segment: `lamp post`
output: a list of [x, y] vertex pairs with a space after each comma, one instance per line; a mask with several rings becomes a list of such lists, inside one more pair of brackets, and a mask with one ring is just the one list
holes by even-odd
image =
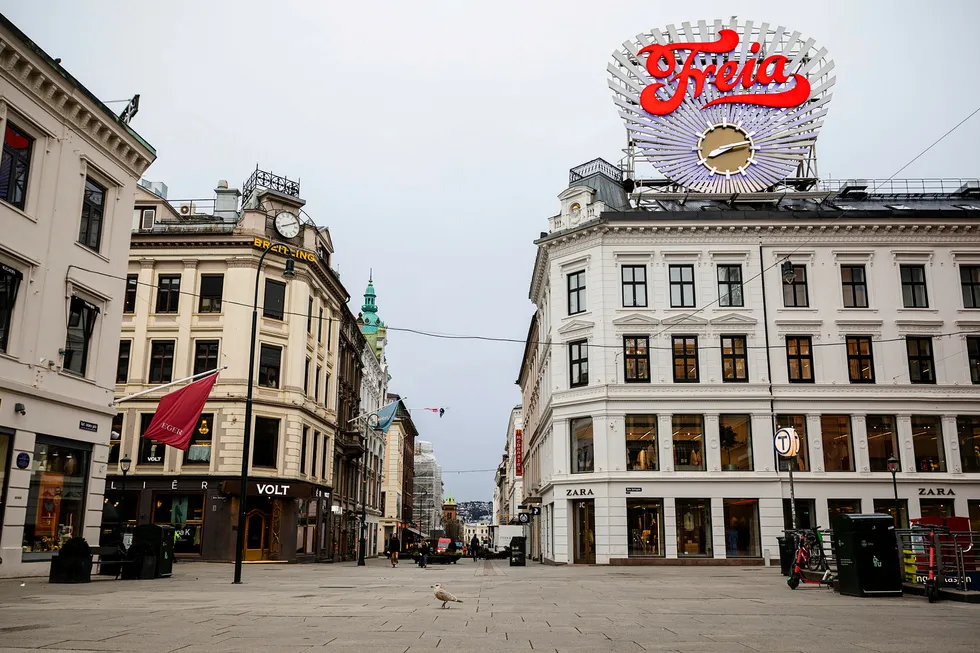
[[377, 428], [380, 420], [376, 413], [371, 413], [366, 417], [363, 435], [363, 449], [361, 459], [362, 490], [361, 523], [357, 566], [366, 566], [365, 558], [366, 552], [366, 511], [367, 489], [367, 470], [366, 466], [368, 450], [368, 442], [369, 430]]
[[886, 461], [886, 468], [892, 475], [894, 498], [894, 502], [895, 520], [896, 528], [901, 525], [900, 516], [900, 506], [897, 488], [897, 475], [900, 465], [900, 461], [893, 456]]
[[[255, 348], [257, 329], [257, 309], [259, 294], [259, 285], [263, 261], [270, 250], [280, 244], [271, 242], [264, 250], [259, 260], [256, 273], [252, 320], [251, 324], [249, 364], [242, 459], [239, 509], [234, 578], [234, 584], [240, 584], [245, 541], [246, 506], [247, 486], [250, 457], [250, 447], [252, 424], [252, 414]], [[295, 261], [291, 258], [287, 258], [284, 271], [282, 277], [288, 281], [295, 276]]]
[[120, 469], [123, 475], [122, 486], [122, 500], [123, 508], [122, 512], [125, 521], [128, 521], [128, 513], [126, 510], [126, 478], [131, 468], [132, 461], [127, 454], [120, 461]]
[[[429, 528], [429, 516], [425, 508], [427, 500], [428, 494], [427, 490], [423, 489], [422, 492], [422, 500], [421, 513], [420, 517], [424, 518], [425, 526], [424, 531], [428, 534]], [[420, 518], [420, 530], [422, 530], [422, 523]]]

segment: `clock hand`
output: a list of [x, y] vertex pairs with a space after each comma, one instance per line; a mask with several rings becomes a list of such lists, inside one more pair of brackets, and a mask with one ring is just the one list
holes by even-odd
[[713, 158], [736, 148], [748, 145], [751, 145], [751, 141], [744, 141], [723, 145], [711, 151], [707, 156], [707, 158]]

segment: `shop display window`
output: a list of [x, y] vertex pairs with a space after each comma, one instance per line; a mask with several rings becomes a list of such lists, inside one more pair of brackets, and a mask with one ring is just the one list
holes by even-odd
[[706, 556], [713, 557], [711, 522], [711, 508], [709, 499], [676, 499], [677, 536], [677, 549], [678, 557]]
[[725, 529], [726, 557], [761, 557], [759, 514], [759, 499], [723, 499]]
[[163, 466], [166, 453], [166, 445], [153, 439], [145, 438], [143, 436], [151, 423], [154, 413], [144, 413], [140, 415], [140, 428], [139, 451], [138, 465], [145, 465]]
[[896, 425], [894, 416], [882, 415], [867, 415], [866, 420], [870, 471], [887, 472], [887, 460], [892, 457], [900, 458]]
[[211, 460], [212, 440], [212, 435], [214, 427], [214, 414], [210, 413], [204, 413], [200, 417], [192, 433], [188, 448], [184, 453], [183, 465], [209, 465]]
[[35, 445], [22, 545], [24, 561], [48, 559], [71, 537], [82, 534], [87, 482], [91, 453], [90, 447], [81, 443], [39, 436]]
[[974, 416], [958, 416], [957, 421], [957, 429], [962, 467], [964, 473], [980, 473], [980, 417]]
[[954, 499], [919, 499], [920, 509], [920, 516], [924, 518], [945, 518], [955, 516], [954, 503]]
[[[814, 499], [807, 499], [795, 498], [796, 507], [797, 529], [813, 528], [819, 525], [816, 516], [816, 503]], [[792, 508], [790, 498], [783, 498], [783, 508], [784, 530], [792, 530]]]
[[968, 515], [971, 526], [971, 531], [975, 533], [980, 532], [980, 500], [972, 500], [968, 500]]
[[854, 471], [852, 450], [850, 417], [845, 415], [822, 415], [821, 420], [821, 431], [823, 443], [825, 468], [827, 472], [844, 471]]
[[679, 471], [705, 471], [703, 416], [699, 415], [673, 415], [672, 420], [673, 442], [675, 469]]
[[629, 542], [629, 557], [656, 556], [664, 556], [663, 535], [664, 528], [663, 519], [663, 501], [659, 499], [627, 499], [627, 518]]
[[[874, 512], [888, 514], [895, 520], [895, 501], [893, 497], [890, 499], [873, 499]], [[908, 503], [908, 499], [900, 499], [898, 503], [899, 505], [899, 517], [896, 528], [909, 528]]]
[[840, 515], [845, 514], [858, 514], [862, 512], [861, 500], [857, 499], [828, 499], [829, 528], [834, 529]]
[[200, 554], [204, 512], [204, 493], [179, 494], [161, 493], [155, 493], [153, 501], [153, 523], [157, 524], [172, 525], [176, 531], [175, 535], [174, 552], [188, 554]]
[[719, 419], [719, 435], [722, 457], [722, 469], [732, 471], [753, 471], [750, 415], [721, 415]]
[[657, 435], [657, 415], [627, 415], [625, 419], [627, 458], [627, 469], [635, 471], [654, 471], [658, 469]]
[[943, 440], [940, 418], [936, 416], [920, 416], [912, 415], [911, 420], [913, 443], [913, 449], [916, 466], [916, 470], [920, 472], [946, 472], [946, 467]]
[[594, 452], [593, 423], [591, 417], [572, 419], [570, 425], [572, 444], [572, 473], [585, 473], [594, 471]]

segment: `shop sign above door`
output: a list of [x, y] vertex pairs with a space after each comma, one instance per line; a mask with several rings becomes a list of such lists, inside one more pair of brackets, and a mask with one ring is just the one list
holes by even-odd
[[786, 27], [733, 19], [726, 25], [720, 20], [672, 25], [641, 34], [613, 53], [613, 62], [608, 65], [609, 84], [631, 140], [664, 176], [696, 193], [744, 193], [765, 191], [778, 182], [794, 175], [810, 155], [827, 110], [835, 78], [831, 75], [834, 65], [824, 48]]
[[955, 496], [954, 490], [951, 488], [928, 488], [920, 487], [918, 490], [918, 496]]

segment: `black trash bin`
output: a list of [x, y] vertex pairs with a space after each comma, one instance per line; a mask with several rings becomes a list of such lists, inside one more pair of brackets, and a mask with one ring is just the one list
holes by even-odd
[[156, 559], [154, 574], [154, 578], [168, 577], [172, 576], [173, 561], [174, 527], [167, 525], [146, 524], [135, 527], [133, 534], [133, 546], [139, 545], [141, 549], [145, 547], [148, 556], [152, 556]]
[[510, 547], [510, 566], [526, 566], [526, 537], [522, 536], [516, 536], [511, 538]]
[[796, 552], [796, 543], [795, 536], [791, 531], [786, 531], [784, 536], [777, 537], [781, 575], [785, 576], [789, 576], [792, 570], [793, 565]]
[[892, 516], [885, 514], [842, 514], [837, 521], [833, 533], [838, 572], [839, 590], [842, 595], [857, 596], [901, 596], [903, 592], [899, 553]]

